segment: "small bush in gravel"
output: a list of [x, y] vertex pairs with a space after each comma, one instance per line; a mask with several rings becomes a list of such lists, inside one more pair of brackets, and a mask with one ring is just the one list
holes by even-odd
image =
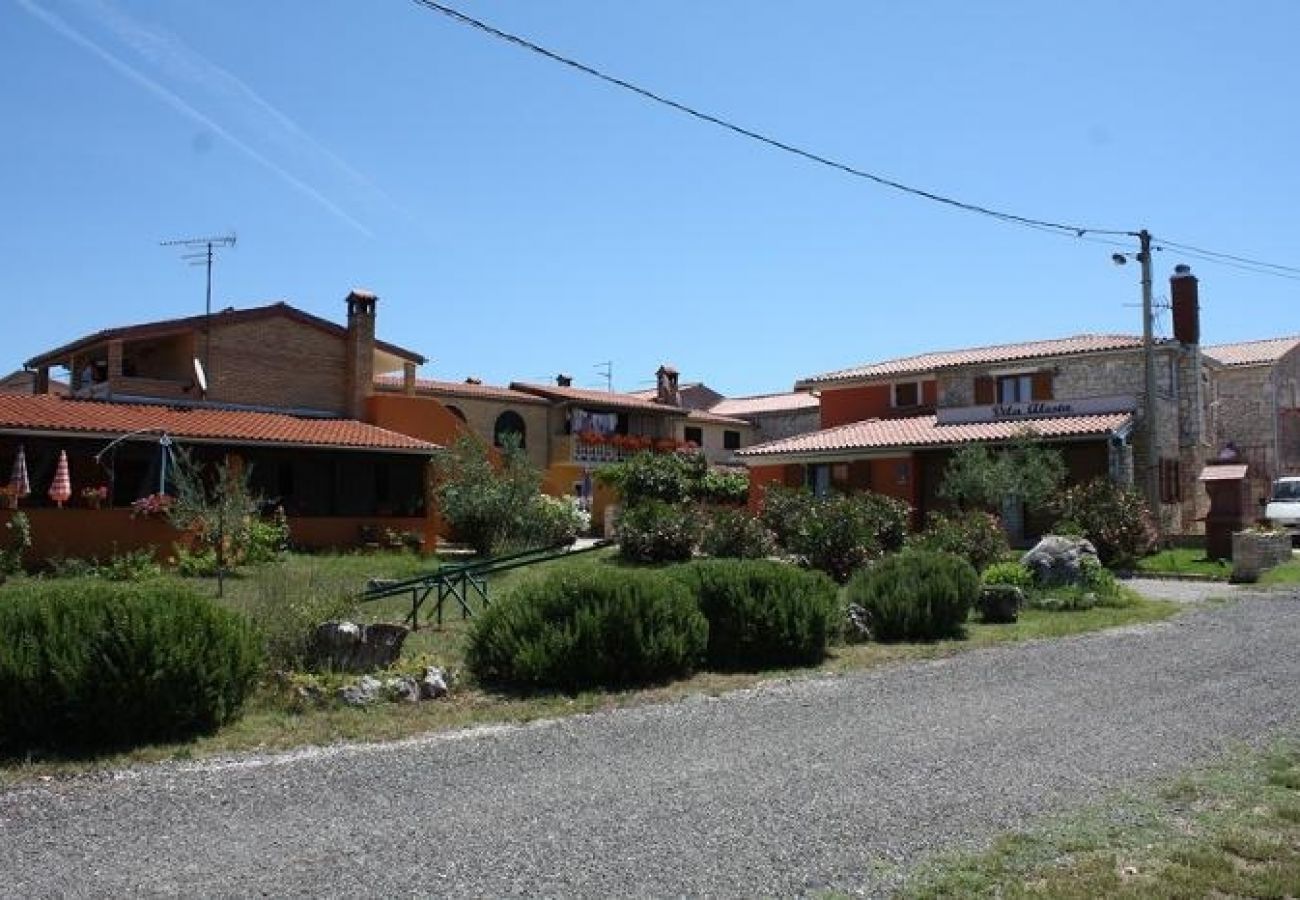
[[978, 597], [979, 579], [971, 565], [960, 557], [924, 550], [910, 549], [882, 560], [853, 578], [846, 588], [847, 600], [866, 609], [873, 635], [880, 641], [932, 640], [964, 636], [964, 625], [972, 605]]
[[709, 625], [684, 584], [658, 571], [621, 570], [607, 567], [572, 567], [524, 584], [483, 612], [473, 623], [466, 650], [466, 666], [484, 684], [530, 689], [545, 688], [576, 690], [592, 687], [620, 687], [660, 682], [689, 674], [705, 652]]
[[115, 584], [85, 580], [30, 585], [8, 594], [0, 608], [0, 748], [7, 752], [35, 749], [84, 751], [117, 748], [211, 731], [235, 717], [255, 683], [262, 661], [257, 636], [249, 622], [178, 585], [165, 583]]
[[668, 503], [656, 500], [643, 500], [622, 512], [617, 523], [617, 537], [622, 557], [630, 561], [650, 563], [681, 562], [689, 560], [700, 537], [700, 519], [697, 509], [689, 503]]
[[701, 552], [711, 557], [749, 559], [761, 559], [772, 555], [776, 550], [775, 538], [762, 521], [744, 509], [717, 509], [710, 513], [706, 519], [700, 544]]
[[707, 658], [708, 667], [723, 670], [750, 670], [777, 666], [818, 664], [824, 657], [827, 644], [837, 629], [840, 612], [835, 584], [823, 573], [800, 570], [784, 563], [764, 560], [700, 560], [671, 570], [671, 574], [688, 586], [709, 623]]
[[963, 556], [977, 571], [982, 571], [1002, 558], [1010, 551], [1009, 543], [1000, 521], [995, 515], [981, 510], [970, 510], [930, 516], [926, 531], [912, 538], [910, 543], [923, 549]]

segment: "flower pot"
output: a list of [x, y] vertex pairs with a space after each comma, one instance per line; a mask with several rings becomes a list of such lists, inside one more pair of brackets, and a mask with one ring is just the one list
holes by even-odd
[[1019, 587], [1012, 585], [991, 584], [981, 588], [977, 604], [983, 622], [993, 624], [1007, 624], [1017, 622], [1019, 609], [1023, 602], [1023, 594]]

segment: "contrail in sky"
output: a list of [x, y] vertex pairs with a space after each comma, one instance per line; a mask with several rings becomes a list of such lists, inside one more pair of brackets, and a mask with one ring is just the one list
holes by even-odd
[[[374, 238], [373, 232], [317, 189], [281, 166], [199, 110], [175, 93], [110, 52], [74, 28], [61, 18], [38, 6], [30, 0], [16, 0], [23, 9], [68, 40], [96, 56], [112, 68], [164, 102], [177, 112], [211, 130], [247, 156], [320, 205], [342, 221], [366, 236]], [[345, 165], [345, 169], [356, 177], [361, 177]], [[301, 130], [294, 127], [299, 135], [307, 136]], [[289, 122], [288, 118], [281, 115], [282, 121]], [[269, 104], [262, 104], [269, 109]]]

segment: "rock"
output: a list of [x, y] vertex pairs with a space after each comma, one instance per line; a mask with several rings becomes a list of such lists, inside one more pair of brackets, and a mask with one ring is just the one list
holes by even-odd
[[387, 668], [397, 661], [409, 630], [406, 626], [381, 623], [365, 626], [349, 622], [326, 622], [317, 627], [313, 636], [313, 658], [317, 668], [332, 671], [360, 673]]
[[441, 668], [430, 666], [425, 669], [424, 677], [419, 681], [419, 700], [437, 699], [448, 695], [449, 691], [448, 680], [446, 674]]
[[411, 676], [399, 676], [386, 679], [383, 686], [390, 697], [396, 700], [410, 702], [418, 702], [422, 697], [422, 688], [421, 683]]
[[1083, 580], [1083, 559], [1090, 558], [1100, 566], [1100, 562], [1094, 545], [1085, 538], [1059, 535], [1045, 535], [1035, 546], [1022, 557], [1021, 562], [1033, 572], [1036, 583], [1047, 586], [1078, 584]]
[[871, 640], [871, 633], [868, 614], [864, 607], [856, 603], [849, 603], [846, 611], [845, 638], [850, 643], [863, 643]]
[[365, 706], [375, 703], [380, 699], [383, 688], [383, 684], [376, 678], [369, 676], [364, 676], [357, 682], [339, 689], [338, 696], [343, 703], [352, 706]]

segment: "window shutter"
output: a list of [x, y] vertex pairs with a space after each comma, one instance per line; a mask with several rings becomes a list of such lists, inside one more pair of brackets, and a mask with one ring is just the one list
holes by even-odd
[[994, 386], [994, 382], [991, 376], [978, 376], [974, 382], [974, 396], [976, 405], [992, 405], [995, 401]]
[[1032, 399], [1036, 401], [1044, 401], [1053, 399], [1053, 373], [1049, 371], [1042, 371], [1033, 373], [1032, 378]]

